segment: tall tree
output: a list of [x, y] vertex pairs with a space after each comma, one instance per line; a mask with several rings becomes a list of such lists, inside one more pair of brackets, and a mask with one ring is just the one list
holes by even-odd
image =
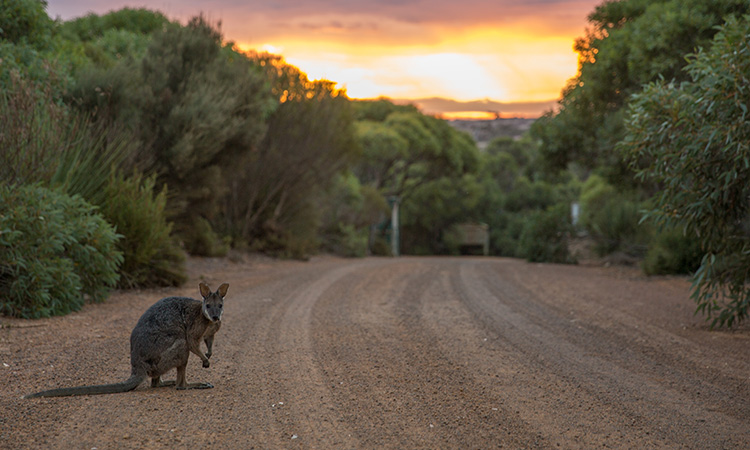
[[700, 267], [693, 277], [693, 296], [700, 312], [706, 313], [713, 325], [731, 325], [747, 318], [750, 307], [750, 158], [750, 90], [747, 85], [750, 74], [750, 15], [739, 20], [732, 17], [716, 36], [709, 50], [702, 50], [690, 57], [686, 72], [691, 80], [680, 83], [672, 82], [651, 83], [642, 93], [635, 96], [628, 113], [626, 138], [622, 144], [639, 177], [658, 183], [661, 189], [655, 198], [656, 209], [650, 213], [659, 222], [677, 227], [701, 243], [705, 256]]
[[412, 106], [397, 106], [383, 100], [357, 102], [355, 109], [357, 117], [361, 119], [357, 124], [357, 136], [363, 151], [363, 158], [354, 170], [363, 184], [375, 188], [385, 197], [398, 197], [402, 206], [402, 238], [403, 250], [407, 253], [439, 253], [444, 251], [442, 240], [443, 231], [453, 224], [467, 219], [467, 213], [477, 204], [479, 188], [475, 176], [479, 172], [480, 156], [477, 147], [469, 136], [452, 128], [447, 122], [421, 113]]
[[0, 90], [12, 89], [12, 77], [20, 77], [45, 84], [53, 84], [55, 89], [60, 88], [61, 80], [65, 76], [57, 71], [52, 61], [47, 57], [51, 50], [53, 33], [56, 25], [48, 16], [46, 12], [47, 1], [31, 0], [0, 0], [0, 62]]
[[237, 168], [258, 144], [266, 131], [265, 118], [272, 107], [270, 95], [262, 72], [247, 58], [223, 43], [221, 33], [201, 16], [191, 20], [185, 27], [168, 28], [155, 36], [141, 64], [141, 74], [145, 91], [139, 101], [141, 112], [141, 138], [152, 158], [153, 167], [160, 174], [160, 180], [168, 183], [174, 194], [172, 205], [177, 212], [176, 229], [184, 238], [189, 249], [199, 253], [211, 253], [211, 245], [206, 246], [206, 232], [211, 236], [209, 224], [218, 222], [224, 196], [229, 193], [230, 182], [237, 174]]
[[548, 113], [533, 125], [533, 132], [542, 141], [541, 152], [547, 168], [553, 170], [567, 169], [572, 163], [587, 171], [604, 166], [612, 182], [626, 185], [632, 177], [614, 147], [623, 135], [623, 107], [631, 94], [639, 92], [644, 84], [662, 78], [679, 82], [687, 78], [682, 69], [685, 65], [685, 55], [708, 45], [726, 16], [737, 16], [750, 12], [750, 3], [743, 0], [621, 0], [604, 2], [588, 17], [590, 26], [585, 36], [576, 41], [575, 48], [579, 55], [579, 73], [564, 89], [557, 113]]
[[334, 83], [324, 80], [312, 81], [296, 67], [286, 64], [281, 57], [265, 54], [250, 55], [259, 67], [263, 67], [278, 103], [275, 110], [268, 119], [268, 130], [258, 147], [258, 151], [234, 180], [228, 208], [231, 223], [235, 224], [232, 234], [241, 241], [252, 242], [267, 249], [289, 252], [294, 256], [301, 256], [315, 248], [318, 225], [315, 204], [316, 198], [334, 181], [335, 175], [347, 167], [357, 154], [358, 148], [354, 140], [352, 116], [349, 101], [344, 91], [335, 88]]

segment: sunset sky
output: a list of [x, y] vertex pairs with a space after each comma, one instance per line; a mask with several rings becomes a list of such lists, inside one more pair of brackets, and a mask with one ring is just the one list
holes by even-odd
[[[584, 34], [587, 15], [604, 0], [380, 0], [290, 0], [272, 1], [242, 0], [156, 0], [148, 3], [148, 8], [160, 10], [170, 18], [184, 22], [201, 12], [212, 22], [221, 21], [225, 39], [233, 41], [242, 49], [254, 49], [279, 54], [314, 79], [324, 78], [337, 82], [353, 98], [373, 98], [384, 96], [397, 100], [414, 100], [426, 113], [461, 114], [499, 112], [504, 116], [535, 117], [553, 106], [567, 80], [577, 73], [577, 59], [573, 47], [574, 39]], [[66, 20], [92, 12], [100, 14], [125, 7], [145, 7], [142, 3], [125, 0], [48, 0], [48, 15]], [[450, 101], [422, 100], [436, 98]]]

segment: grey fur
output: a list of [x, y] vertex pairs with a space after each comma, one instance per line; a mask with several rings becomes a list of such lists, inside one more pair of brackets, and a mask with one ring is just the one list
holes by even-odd
[[[129, 379], [120, 383], [53, 389], [28, 395], [24, 398], [104, 394], [132, 391], [150, 376], [152, 387], [175, 385], [177, 389], [192, 389], [213, 388], [210, 383], [187, 383], [185, 375], [190, 351], [202, 359], [204, 368], [208, 368], [215, 334], [220, 329], [223, 310], [223, 301], [229, 285], [224, 282], [215, 293], [204, 283], [200, 283], [200, 291], [203, 298], [202, 302], [191, 298], [181, 297], [170, 297], [162, 299], [153, 305], [142, 315], [131, 334], [131, 375]], [[162, 383], [161, 376], [173, 369], [177, 368], [177, 378], [175, 382]], [[207, 349], [205, 355], [200, 347], [201, 340], [205, 342]]]

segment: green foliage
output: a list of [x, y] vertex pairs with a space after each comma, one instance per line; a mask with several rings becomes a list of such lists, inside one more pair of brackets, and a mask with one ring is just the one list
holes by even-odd
[[142, 147], [132, 165], [145, 172], [157, 172], [159, 183], [170, 185], [169, 208], [175, 222], [175, 232], [183, 238], [188, 251], [197, 254], [219, 254], [227, 252], [224, 237], [217, 234], [218, 228], [228, 232], [242, 226], [234, 222], [246, 216], [231, 217], [227, 200], [234, 187], [239, 191], [237, 180], [244, 178], [244, 171], [266, 130], [266, 117], [273, 107], [265, 76], [253, 61], [222, 42], [221, 33], [200, 17], [194, 18], [185, 27], [167, 23], [160, 14], [142, 10], [127, 10], [101, 17], [91, 16], [71, 26], [68, 32], [85, 41], [89, 50], [95, 47], [101, 50], [102, 59], [81, 72], [70, 92], [69, 100], [101, 122], [132, 130], [135, 140]]
[[177, 241], [171, 235], [172, 225], [166, 221], [167, 190], [165, 185], [157, 195], [155, 191], [155, 177], [145, 177], [137, 172], [128, 179], [119, 173], [113, 173], [104, 190], [105, 200], [101, 206], [101, 213], [117, 230], [122, 237], [117, 243], [117, 247], [124, 257], [120, 270], [119, 286], [125, 288], [167, 286], [177, 286], [187, 281], [184, 266], [185, 256]]
[[602, 256], [618, 251], [622, 251], [635, 256], [639, 256], [643, 254], [650, 236], [650, 229], [641, 223], [641, 210], [640, 203], [630, 198], [625, 194], [620, 192], [603, 178], [597, 175], [592, 175], [583, 185], [580, 198], [581, 212], [580, 223], [596, 242], [596, 251]]
[[559, 112], [548, 114], [533, 125], [532, 132], [542, 141], [541, 150], [545, 169], [557, 171], [577, 166], [588, 172], [599, 167], [607, 167], [611, 173], [610, 181], [627, 186], [632, 186], [632, 176], [613, 147], [624, 135], [622, 109], [631, 94], [640, 92], [643, 85], [661, 77], [678, 81], [686, 80], [686, 73], [681, 70], [686, 64], [685, 55], [709, 44], [711, 39], [726, 16], [737, 16], [750, 12], [750, 4], [745, 0], [624, 0], [602, 2], [589, 17], [590, 27], [585, 36], [577, 40], [575, 48], [579, 55], [579, 75], [564, 88]]
[[658, 183], [660, 191], [654, 198], [655, 208], [648, 216], [671, 227], [683, 229], [687, 235], [699, 241], [706, 255], [693, 278], [693, 297], [698, 306], [697, 310], [704, 313], [713, 326], [732, 325], [746, 318], [750, 304], [750, 291], [747, 286], [750, 263], [750, 159], [750, 131], [748, 111], [750, 100], [747, 78], [750, 71], [750, 21], [748, 17], [738, 20], [731, 17], [716, 36], [710, 50], [702, 50], [691, 56], [686, 70], [692, 80], [681, 83], [653, 83], [633, 99], [627, 119], [628, 135], [621, 146], [641, 179]]
[[649, 237], [649, 231], [640, 223], [641, 215], [641, 209], [638, 203], [621, 195], [616, 195], [605, 200], [601, 208], [593, 212], [590, 217], [590, 233], [597, 242], [597, 250], [600, 255], [606, 255], [619, 250], [635, 256], [641, 256], [645, 250]]
[[210, 223], [204, 218], [199, 216], [194, 218], [193, 222], [190, 227], [185, 229], [181, 235], [182, 241], [186, 247], [190, 249], [191, 253], [204, 256], [215, 257], [226, 256], [229, 250], [229, 241], [221, 238], [214, 230]]
[[367, 230], [356, 229], [352, 224], [340, 224], [337, 232], [338, 238], [335, 243], [331, 248], [336, 254], [347, 257], [363, 257], [367, 255], [368, 245], [368, 235]]
[[108, 182], [108, 174], [114, 169], [118, 168], [128, 155], [133, 151], [129, 134], [122, 131], [112, 130], [101, 127], [91, 126], [80, 118], [76, 118], [80, 125], [76, 124], [71, 133], [72, 142], [61, 149], [61, 153], [58, 158], [56, 169], [50, 180], [50, 185], [59, 188], [70, 195], [79, 195], [91, 203], [100, 205], [106, 202], [105, 187]]
[[355, 172], [364, 183], [373, 185], [386, 196], [392, 195], [407, 197], [423, 183], [443, 177], [460, 176], [465, 173], [476, 172], [479, 168], [480, 156], [475, 144], [469, 136], [452, 128], [447, 122], [422, 114], [410, 106], [389, 106], [385, 99], [376, 101], [355, 102], [355, 110], [358, 116], [363, 118], [357, 125], [357, 136], [363, 151], [363, 159]]
[[11, 89], [4, 91], [0, 95], [0, 184], [23, 184], [40, 183], [61, 189], [70, 195], [78, 194], [91, 203], [100, 204], [104, 202], [104, 188], [113, 167], [117, 167], [132, 151], [128, 134], [103, 127], [91, 126], [84, 117], [56, 103], [50, 91], [38, 91], [32, 82], [16, 79]]
[[703, 252], [700, 247], [700, 242], [690, 236], [686, 236], [681, 229], [670, 229], [661, 232], [655, 237], [648, 250], [642, 265], [644, 272], [649, 275], [686, 274], [692, 274], [699, 268], [703, 256]]
[[67, 74], [53, 52], [58, 40], [53, 38], [56, 25], [46, 14], [46, 2], [38, 0], [0, 0], [0, 92], [10, 88], [17, 77], [37, 83], [39, 88], [61, 92], [67, 82]]
[[408, 154], [408, 142], [395, 130], [380, 122], [361, 121], [356, 123], [355, 133], [362, 150], [362, 159], [356, 170], [361, 181], [380, 189], [391, 183], [391, 179], [395, 177], [395, 171], [403, 170], [404, 162]]
[[131, 78], [136, 78], [138, 70], [135, 66], [135, 61], [140, 61], [145, 55], [154, 34], [169, 27], [174, 28], [178, 27], [177, 23], [172, 23], [160, 12], [138, 9], [125, 8], [100, 16], [92, 13], [60, 24], [56, 31], [57, 37], [55, 59], [67, 65], [77, 81], [82, 71], [86, 71], [110, 69], [119, 64], [127, 63]]
[[14, 44], [26, 44], [38, 49], [43, 48], [48, 44], [52, 31], [54, 23], [46, 13], [46, 1], [32, 0], [0, 0], [0, 40]]
[[[56, 170], [60, 149], [75, 139], [75, 131], [80, 123], [70, 122], [67, 109], [52, 102], [52, 96], [49, 90], [37, 91], [35, 84], [16, 76], [9, 87], [0, 91], [0, 157], [0, 184], [26, 184], [41, 181], [49, 181]], [[74, 124], [72, 131], [70, 123]]]
[[480, 185], [473, 174], [466, 174], [462, 176], [444, 177], [421, 184], [403, 204], [401, 210], [402, 252], [408, 254], [442, 254], [450, 250], [444, 241], [445, 234], [453, 225], [473, 220], [471, 216], [482, 194]]
[[80, 309], [87, 295], [92, 301], [103, 301], [118, 279], [117, 269], [122, 260], [122, 255], [116, 248], [117, 234], [91, 206], [78, 197], [72, 197], [37, 186], [13, 187], [0, 187], [0, 289], [4, 293], [0, 306], [0, 313], [25, 318], [37, 318], [64, 314]]
[[569, 215], [569, 208], [564, 204], [559, 204], [543, 210], [533, 212], [527, 219], [520, 237], [519, 248], [519, 255], [532, 262], [572, 263], [574, 261], [568, 250], [568, 239], [573, 231]]
[[415, 113], [419, 111], [414, 106], [410, 106], [397, 105], [386, 99], [381, 98], [376, 100], [367, 100], [355, 101], [353, 107], [354, 116], [357, 121], [374, 122], [384, 122], [388, 116], [395, 112], [404, 112]]
[[[569, 176], [545, 179], [538, 169], [538, 146], [535, 141], [528, 139], [515, 140], [507, 138], [499, 138], [490, 142], [483, 154], [479, 179], [481, 195], [476, 206], [476, 220], [489, 225], [491, 254], [503, 256], [530, 258], [540, 261], [547, 260], [554, 262], [573, 262], [564, 248], [571, 226], [567, 217], [571, 202], [577, 199], [579, 188], [577, 179]], [[532, 243], [534, 233], [540, 238]]]
[[321, 197], [319, 209], [322, 213], [321, 236], [323, 248], [336, 254], [352, 257], [360, 257], [367, 255], [370, 227], [382, 220], [390, 211], [384, 198], [371, 186], [363, 186], [354, 174], [350, 172], [343, 172], [336, 177], [328, 195]]
[[531, 209], [542, 210], [560, 201], [556, 196], [556, 190], [553, 185], [544, 181], [530, 181], [526, 176], [520, 176], [515, 181], [512, 188], [505, 197], [504, 204], [504, 209], [510, 212], [518, 212]]
[[[480, 185], [477, 176], [481, 168], [482, 158], [475, 144], [467, 134], [457, 131], [446, 122], [420, 113], [413, 106], [397, 106], [385, 100], [354, 102], [354, 111], [359, 120], [356, 125], [356, 135], [362, 150], [362, 157], [354, 170], [363, 185], [376, 189], [383, 198], [399, 197], [401, 206], [401, 245], [403, 253], [443, 253], [449, 250], [444, 239], [451, 239], [448, 232], [455, 223], [471, 220], [480, 197]], [[372, 244], [385, 237], [386, 227], [382, 226], [379, 235], [374, 235]]]
[[83, 42], [95, 41], [104, 37], [109, 32], [129, 32], [138, 35], [148, 35], [160, 31], [171, 23], [162, 13], [141, 8], [136, 9], [130, 8], [123, 9], [111, 12], [102, 16], [91, 14], [65, 22], [61, 26], [60, 34], [67, 39], [74, 39]]
[[[229, 49], [223, 48], [219, 31], [210, 26], [201, 16], [190, 21], [186, 27], [168, 28], [155, 35], [142, 64], [143, 83], [146, 89], [137, 101], [144, 115], [140, 118], [142, 142], [148, 143], [147, 153], [152, 155], [155, 170], [161, 174], [160, 181], [168, 183], [173, 193], [171, 208], [176, 212], [176, 231], [181, 235], [197, 234], [206, 236], [205, 230], [191, 230], [195, 227], [218, 224], [224, 198], [230, 190], [230, 180], [241, 178], [243, 174], [236, 171], [246, 163], [251, 151], [258, 144], [266, 129], [264, 118], [269, 110], [270, 100], [265, 81], [249, 59]], [[199, 253], [206, 248], [188, 248], [188, 252]], [[195, 220], [196, 216], [202, 217], [205, 221]], [[198, 241], [186, 240], [188, 244]]]
[[355, 141], [350, 103], [345, 94], [328, 81], [311, 81], [296, 68], [287, 64], [280, 58], [269, 55], [254, 55], [256, 64], [264, 69], [272, 81], [272, 90], [278, 97], [277, 109], [269, 116], [267, 133], [259, 144], [257, 153], [236, 175], [237, 183], [233, 185], [230, 196], [233, 200], [228, 212], [229, 221], [237, 226], [230, 231], [236, 241], [252, 242], [254, 248], [300, 257], [304, 257], [319, 245], [318, 235], [322, 222], [318, 206], [328, 193], [338, 174], [349, 166], [357, 155], [358, 147]]

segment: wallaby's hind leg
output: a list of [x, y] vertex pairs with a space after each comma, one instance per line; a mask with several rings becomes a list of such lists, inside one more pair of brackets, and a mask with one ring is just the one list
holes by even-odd
[[193, 389], [202, 389], [213, 388], [214, 386], [209, 383], [187, 383], [186, 378], [186, 368], [187, 364], [177, 367], [177, 372], [176, 389], [180, 390]]

